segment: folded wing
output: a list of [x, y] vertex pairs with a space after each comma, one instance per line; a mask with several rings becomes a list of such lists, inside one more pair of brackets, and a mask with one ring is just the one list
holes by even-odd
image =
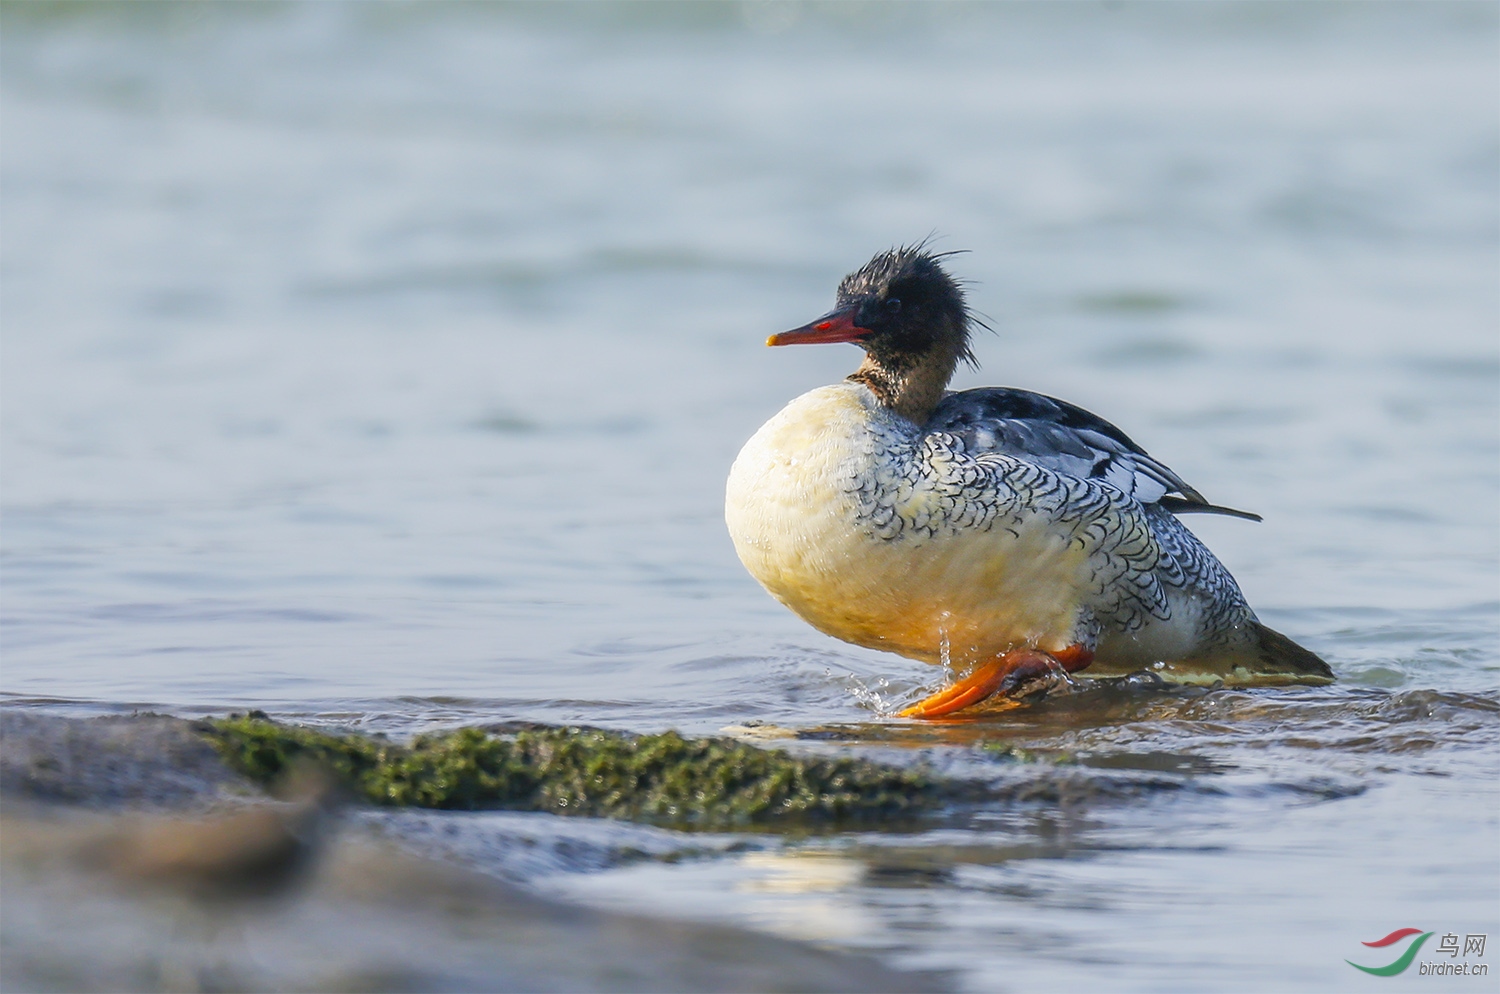
[[1198, 512], [1225, 514], [1260, 521], [1260, 516], [1212, 504], [1167, 467], [1153, 458], [1114, 425], [1070, 403], [1032, 392], [1008, 388], [982, 388], [948, 394], [934, 411], [925, 430], [942, 432], [960, 439], [968, 453], [999, 452], [1073, 478], [1098, 480], [1145, 504], [1157, 504], [1175, 514]]

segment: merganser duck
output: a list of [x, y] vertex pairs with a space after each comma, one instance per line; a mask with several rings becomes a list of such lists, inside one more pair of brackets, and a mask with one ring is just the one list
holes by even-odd
[[817, 629], [845, 641], [951, 667], [960, 677], [899, 716], [936, 719], [1000, 694], [1013, 701], [1060, 674], [1089, 669], [1089, 677], [1117, 677], [1146, 669], [1171, 682], [1236, 685], [1328, 684], [1334, 677], [1324, 660], [1257, 621], [1231, 574], [1177, 518], [1185, 512], [1212, 512], [1259, 520], [1257, 516], [1214, 505], [1110, 423], [1068, 402], [1011, 387], [945, 391], [959, 361], [976, 365], [968, 337], [978, 322], [967, 309], [962, 287], [923, 244], [884, 251], [841, 281], [835, 309], [807, 325], [769, 337], [767, 345], [854, 342], [866, 352], [861, 366], [843, 382], [813, 390], [793, 400], [749, 439], [729, 471], [726, 522], [742, 564], [772, 595]]

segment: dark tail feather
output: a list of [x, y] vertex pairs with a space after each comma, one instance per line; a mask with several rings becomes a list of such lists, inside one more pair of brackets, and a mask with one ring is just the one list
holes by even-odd
[[1299, 683], [1316, 683], [1333, 682], [1334, 675], [1328, 664], [1315, 654], [1299, 645], [1289, 638], [1257, 622], [1251, 622], [1255, 639], [1254, 652], [1262, 665], [1260, 672], [1297, 674]]
[[1164, 508], [1174, 514], [1193, 513], [1211, 513], [1235, 517], [1258, 522], [1263, 520], [1260, 515], [1231, 508], [1208, 503], [1204, 501], [1170, 496], [1164, 496], [1157, 502]]

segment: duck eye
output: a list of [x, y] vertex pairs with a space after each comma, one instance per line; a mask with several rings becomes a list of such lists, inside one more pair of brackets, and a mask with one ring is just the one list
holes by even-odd
[[892, 314], [897, 313], [901, 310], [902, 304], [900, 298], [888, 298], [885, 303], [886, 310]]

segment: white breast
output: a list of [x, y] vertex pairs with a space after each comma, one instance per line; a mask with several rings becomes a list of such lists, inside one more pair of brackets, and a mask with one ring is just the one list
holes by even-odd
[[873, 440], [869, 430], [870, 410], [861, 395], [869, 392], [850, 383], [816, 389], [794, 400], [756, 432], [743, 448], [731, 469], [726, 490], [726, 523], [741, 559], [751, 574], [780, 599], [794, 607], [800, 590], [811, 582], [823, 583], [863, 546], [851, 522], [857, 510], [847, 482], [867, 469]]
[[[1056, 651], [1070, 643], [1078, 619], [1087, 554], [1044, 517], [1021, 514], [1003, 527], [950, 528], [939, 534], [922, 532], [922, 523], [942, 515], [963, 516], [963, 508], [938, 507], [936, 493], [898, 477], [900, 465], [919, 443], [920, 429], [882, 407], [863, 385], [845, 383], [817, 389], [797, 398], [761, 428], [744, 447], [731, 470], [726, 493], [726, 522], [742, 562], [770, 593], [820, 630], [848, 641], [934, 662], [947, 654], [955, 665], [1025, 643]], [[893, 497], [889, 507], [912, 527], [893, 537], [861, 512], [858, 491], [876, 487]]]

